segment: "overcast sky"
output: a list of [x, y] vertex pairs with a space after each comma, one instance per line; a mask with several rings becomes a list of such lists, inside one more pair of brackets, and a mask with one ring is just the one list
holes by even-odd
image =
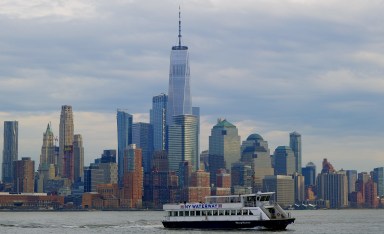
[[117, 149], [116, 108], [124, 108], [134, 115], [134, 122], [148, 122], [152, 96], [168, 92], [169, 59], [171, 47], [177, 43], [178, 25], [178, 6], [182, 7], [182, 42], [189, 47], [193, 105], [201, 107], [201, 150], [207, 149], [210, 130], [218, 118], [225, 118], [238, 127], [242, 141], [251, 133], [257, 133], [267, 140], [272, 153], [278, 145], [289, 145], [289, 132], [296, 131], [302, 135], [303, 165], [312, 160], [319, 168], [323, 158], [327, 158], [336, 169], [356, 169], [360, 171], [370, 171], [375, 167], [384, 166], [384, 26], [384, 0], [336, 0], [161, 0], [1, 0], [0, 6], [0, 121], [19, 120], [19, 158], [28, 156], [35, 160], [37, 169], [43, 137], [47, 124], [51, 121], [54, 134], [58, 135], [61, 105], [72, 105], [74, 111], [75, 133], [83, 135], [86, 165], [99, 156], [104, 149]]

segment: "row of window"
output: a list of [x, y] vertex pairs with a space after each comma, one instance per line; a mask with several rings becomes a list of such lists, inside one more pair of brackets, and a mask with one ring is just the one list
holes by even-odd
[[246, 209], [242, 210], [205, 210], [199, 211], [201, 210], [181, 211], [169, 211], [168, 214], [170, 216], [174, 216], [172, 217], [179, 216], [222, 216], [227, 215], [225, 216], [234, 215], [253, 215], [251, 211]]

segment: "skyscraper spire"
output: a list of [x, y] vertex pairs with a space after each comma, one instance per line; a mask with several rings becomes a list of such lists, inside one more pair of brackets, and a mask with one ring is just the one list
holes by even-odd
[[179, 33], [178, 37], [179, 41], [179, 47], [181, 47], [181, 36], [182, 38], [181, 31], [181, 13], [180, 4], [179, 7]]

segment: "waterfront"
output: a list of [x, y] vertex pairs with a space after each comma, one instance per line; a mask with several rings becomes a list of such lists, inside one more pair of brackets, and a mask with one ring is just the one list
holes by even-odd
[[[162, 211], [91, 211], [89, 212], [0, 212], [0, 233], [26, 233], [30, 234], [39, 233], [75, 233], [79, 234], [84, 233], [139, 233], [143, 234], [148, 233], [181, 233], [219, 233], [223, 232], [210, 230], [206, 231], [196, 230], [167, 230], [162, 227], [161, 220], [164, 214]], [[379, 209], [375, 210], [364, 209], [326, 210], [302, 211], [290, 211], [297, 219], [295, 223], [288, 226], [286, 233], [304, 234], [305, 233], [319, 233], [323, 234], [334, 233], [346, 234], [375, 233], [381, 233], [384, 228], [384, 224], [382, 218], [384, 214], [384, 210]], [[270, 233], [270, 231], [254, 229], [236, 231], [230, 230], [225, 232], [248, 233], [252, 232], [259, 233]]]

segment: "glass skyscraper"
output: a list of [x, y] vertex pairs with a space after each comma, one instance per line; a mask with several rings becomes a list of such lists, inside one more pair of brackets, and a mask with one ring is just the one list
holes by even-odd
[[159, 94], [161, 95], [154, 96], [152, 100], [152, 108], [150, 112], [150, 123], [152, 124], [153, 128], [153, 147], [155, 151], [158, 151], [165, 150], [166, 144], [166, 111], [168, 100], [168, 96], [165, 94]]
[[295, 157], [295, 170], [300, 174], [302, 173], [301, 168], [302, 170], [302, 155], [301, 140], [301, 136], [300, 134], [296, 132], [292, 132], [291, 134], [290, 132], [290, 147], [294, 153]]
[[181, 26], [180, 11], [179, 13], [179, 43], [177, 46], [173, 46], [172, 49], [170, 59], [169, 82], [168, 98], [167, 113], [167, 125], [171, 125], [173, 122], [173, 116], [186, 115], [192, 115], [192, 104], [190, 86], [190, 76], [189, 59], [188, 46], [181, 46]]
[[18, 122], [16, 121], [4, 121], [4, 135], [3, 142], [4, 140], [3, 150], [2, 173], [2, 178], [3, 182], [8, 183], [13, 183], [13, 161], [19, 160], [18, 159]]
[[275, 149], [274, 156], [274, 167], [275, 175], [293, 175], [296, 170], [295, 167], [295, 157], [293, 152], [291, 148], [287, 146], [279, 146]]
[[225, 168], [230, 170], [233, 163], [239, 161], [240, 157], [240, 137], [238, 134], [238, 130], [235, 125], [232, 124], [225, 119], [218, 119], [217, 123], [211, 130], [211, 136], [209, 136], [209, 167], [211, 184], [216, 184], [216, 174], [218, 169]]
[[124, 170], [123, 169], [124, 151], [131, 143], [132, 145], [132, 123], [133, 119], [132, 115], [123, 110], [118, 109], [117, 112], [117, 128], [118, 150], [118, 174], [119, 184], [121, 187], [123, 180], [123, 174]]
[[376, 184], [377, 182], [377, 196], [381, 196], [380, 197], [384, 195], [384, 167], [377, 167], [379, 168], [374, 168], [373, 175], [373, 180]]
[[191, 163], [193, 170], [198, 170], [199, 166], [198, 148], [197, 117], [193, 115], [180, 115], [178, 116], [174, 116], [174, 124], [170, 125], [168, 131], [168, 138], [169, 146], [168, 151], [169, 157], [169, 171], [178, 171], [180, 162], [187, 161]]
[[144, 172], [145, 173], [149, 173], [151, 170], [151, 162], [153, 151], [153, 142], [152, 125], [148, 123], [144, 123], [140, 122], [138, 123], [134, 123], [132, 126], [132, 143], [142, 150], [142, 161]]

